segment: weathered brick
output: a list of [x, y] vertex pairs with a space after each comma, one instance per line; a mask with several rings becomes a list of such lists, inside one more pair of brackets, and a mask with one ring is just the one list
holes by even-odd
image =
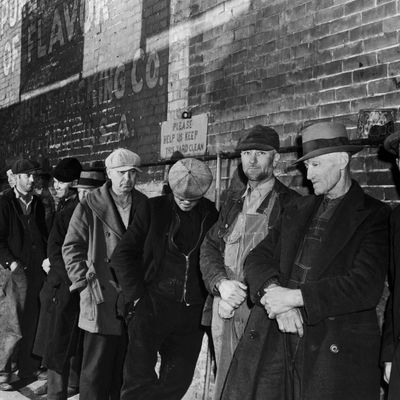
[[396, 1], [391, 1], [389, 2], [366, 11], [362, 13], [362, 23], [365, 24], [369, 22], [385, 18], [386, 16], [393, 15], [396, 13]]
[[368, 84], [368, 95], [382, 94], [394, 91], [398, 91], [400, 87], [400, 84], [393, 78], [387, 78], [389, 79], [384, 79], [376, 81], [370, 82]]
[[366, 97], [367, 93], [367, 85], [363, 84], [361, 85], [357, 84], [359, 85], [354, 85], [340, 88], [335, 91], [335, 97], [338, 101], [342, 101], [347, 99], [354, 99]]
[[389, 64], [389, 75], [392, 76], [396, 76], [400, 75], [400, 61], [396, 62], [394, 62]]
[[378, 21], [366, 25], [358, 26], [350, 31], [350, 41], [356, 41], [361, 39], [365, 39], [379, 35], [382, 33], [382, 28], [383, 24], [382, 21]]
[[397, 33], [395, 32], [389, 32], [391, 33], [386, 33], [378, 37], [371, 38], [366, 40], [364, 40], [364, 45], [365, 51], [369, 52], [369, 51], [387, 47], [394, 45], [398, 43], [397, 38]]
[[375, 0], [356, 0], [350, 2], [345, 5], [345, 14], [347, 14], [364, 11], [365, 9], [372, 8], [375, 6]]
[[385, 64], [380, 64], [375, 66], [366, 68], [361, 68], [358, 70], [353, 71], [353, 82], [355, 83], [360, 82], [367, 81], [384, 77], [388, 76], [387, 75], [387, 65]]
[[327, 104], [318, 106], [318, 113], [319, 117], [324, 118], [341, 115], [345, 115], [350, 113], [350, 103], [351, 102], [347, 101], [346, 102]]
[[336, 47], [347, 42], [349, 39], [349, 33], [347, 30], [346, 32], [342, 32], [328, 36], [319, 40], [318, 41], [318, 49], [321, 50], [327, 49], [332, 47]]
[[326, 89], [344, 86], [348, 85], [352, 83], [352, 73], [348, 72], [346, 72], [329, 77], [321, 79], [321, 85], [322, 89]]

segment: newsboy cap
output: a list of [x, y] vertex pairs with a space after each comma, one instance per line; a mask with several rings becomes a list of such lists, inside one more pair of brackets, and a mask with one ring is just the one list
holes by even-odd
[[260, 150], [267, 151], [274, 150], [279, 151], [280, 146], [278, 133], [273, 129], [269, 127], [261, 125], [256, 125], [250, 130], [246, 136], [240, 139], [236, 147], [236, 151], [255, 150]]
[[210, 169], [205, 163], [194, 158], [188, 158], [177, 161], [171, 168], [168, 177], [168, 182], [174, 195], [186, 200], [195, 200], [201, 198], [206, 193], [212, 182], [213, 177]]
[[53, 173], [53, 177], [59, 181], [64, 182], [72, 182], [75, 180], [79, 179], [80, 173], [82, 170], [81, 164], [76, 158], [70, 157], [60, 160], [54, 169]]
[[343, 124], [334, 122], [320, 122], [309, 126], [302, 131], [302, 140], [303, 156], [296, 161], [295, 164], [320, 155], [338, 152], [343, 152], [356, 153], [364, 147], [357, 145], [352, 145], [350, 144], [346, 129]]
[[36, 172], [39, 168], [39, 167], [38, 163], [36, 163], [30, 160], [24, 159], [19, 159], [15, 161], [14, 162], [11, 167], [11, 170], [13, 174], [21, 174], [23, 173], [28, 174], [34, 172]]
[[141, 168], [137, 168], [141, 165], [141, 160], [139, 155], [127, 149], [123, 148], [116, 148], [105, 160], [105, 165], [107, 169], [114, 169], [118, 171], [124, 172], [129, 170], [134, 169], [141, 172]]

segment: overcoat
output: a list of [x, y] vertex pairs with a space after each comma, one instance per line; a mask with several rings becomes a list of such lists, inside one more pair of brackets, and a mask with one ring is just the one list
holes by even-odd
[[[304, 367], [300, 376], [301, 400], [379, 400], [380, 375], [379, 362], [380, 334], [375, 309], [382, 293], [388, 260], [388, 233], [389, 207], [365, 194], [355, 181], [339, 204], [330, 220], [324, 240], [308, 274], [309, 279], [300, 287], [304, 302], [301, 310], [304, 321]], [[296, 365], [288, 361], [286, 351], [293, 334], [278, 332], [276, 321], [269, 320], [261, 305], [253, 308], [245, 333], [235, 354], [222, 396], [223, 400], [293, 399], [284, 375], [296, 370]], [[322, 196], [307, 196], [295, 200], [285, 209], [280, 223], [249, 255], [245, 264], [245, 276], [250, 289], [251, 298], [256, 302], [258, 297], [257, 292], [270, 279], [277, 278], [282, 286], [287, 286], [299, 247], [311, 221], [322, 200]], [[275, 374], [283, 379], [274, 386], [269, 386], [268, 381]], [[284, 368], [275, 370], [276, 360], [283, 360]]]
[[382, 342], [381, 359], [382, 363], [387, 362], [392, 362], [392, 368], [390, 380], [388, 400], [400, 399], [400, 207], [396, 207], [391, 214], [390, 223], [390, 242], [391, 246], [390, 259], [390, 265], [388, 277], [391, 294], [388, 300], [383, 329]]
[[[140, 298], [148, 289], [163, 266], [166, 252], [169, 245], [168, 240], [170, 230], [176, 230], [176, 205], [172, 193], [165, 196], [158, 196], [141, 205], [137, 212], [137, 216], [134, 222], [128, 229], [112, 258], [112, 265], [115, 270], [120, 282], [126, 302]], [[207, 232], [217, 219], [218, 215], [214, 205], [211, 201], [204, 197], [199, 200], [198, 206], [202, 221], [199, 242], [195, 252], [190, 259], [190, 269], [198, 276], [198, 280], [203, 284], [198, 265], [198, 258], [199, 248]], [[206, 297], [206, 291], [204, 287], [203, 296], [200, 302], [204, 301]], [[171, 276], [171, 286], [174, 281]]]
[[43, 357], [42, 364], [47, 367], [60, 373], [63, 371], [68, 356], [73, 355], [76, 349], [78, 337], [78, 332], [77, 325], [79, 313], [79, 296], [77, 292], [70, 293], [69, 288], [71, 284], [67, 274], [64, 262], [62, 258], [62, 247], [73, 212], [79, 201], [77, 196], [73, 198], [68, 199], [63, 209], [56, 214], [54, 220], [52, 228], [50, 232], [48, 241], [47, 252], [51, 267], [40, 293], [41, 304], [41, 308], [38, 327], [33, 352]]
[[[117, 300], [120, 290], [115, 273], [110, 264], [110, 259], [115, 247], [126, 230], [115, 204], [110, 193], [110, 182], [106, 182], [103, 186], [87, 194], [86, 198], [77, 206], [72, 216], [62, 250], [68, 276], [72, 283], [70, 287], [70, 291], [80, 290], [80, 305], [79, 328], [92, 333], [99, 333], [105, 335], [121, 335], [121, 321], [117, 313]], [[148, 198], [133, 188], [132, 195], [132, 204], [129, 222], [131, 222], [139, 204]]]
[[[32, 245], [29, 233], [25, 228], [22, 209], [13, 189], [7, 189], [0, 198], [0, 254], [1, 276], [0, 293], [1, 311], [0, 324], [1, 348], [0, 365], [4, 365], [8, 361], [9, 355], [13, 353], [21, 336], [21, 322], [27, 293], [29, 293], [29, 301], [34, 301], [39, 293], [40, 288], [44, 279], [44, 274], [41, 270], [40, 265], [33, 265], [32, 254]], [[40, 198], [34, 195], [31, 204], [33, 217], [40, 232], [40, 241], [42, 248], [38, 250], [45, 254], [47, 238], [47, 229], [45, 223], [45, 211]], [[36, 326], [38, 314], [35, 307], [35, 312], [24, 316], [28, 325]], [[9, 268], [12, 261], [17, 261], [21, 264], [12, 273]], [[31, 339], [31, 331], [29, 334], [25, 333], [25, 337]]]

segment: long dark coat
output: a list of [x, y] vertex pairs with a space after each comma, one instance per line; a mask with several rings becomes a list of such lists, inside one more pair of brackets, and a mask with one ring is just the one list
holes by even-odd
[[385, 315], [385, 321], [383, 330], [381, 362], [392, 362], [392, 370], [390, 380], [388, 400], [400, 399], [400, 275], [400, 207], [398, 207], [392, 212], [391, 219], [390, 228], [391, 257], [389, 273], [389, 283], [391, 294], [389, 298]]
[[34, 348], [34, 353], [43, 357], [42, 363], [47, 367], [60, 373], [63, 371], [67, 358], [75, 353], [78, 339], [79, 331], [77, 325], [79, 313], [79, 296], [76, 292], [70, 293], [69, 288], [71, 284], [66, 271], [61, 250], [72, 214], [79, 201], [77, 196], [68, 200], [63, 209], [56, 214], [48, 241], [47, 253], [51, 266], [49, 273], [40, 293], [41, 305], [41, 310]]
[[[325, 241], [308, 274], [308, 281], [301, 286], [304, 303], [302, 310], [304, 322], [304, 368], [301, 376], [302, 400], [379, 400], [379, 385], [380, 379], [379, 358], [380, 336], [375, 308], [381, 296], [388, 262], [388, 229], [389, 207], [365, 194], [354, 181], [352, 187], [338, 206], [330, 221]], [[279, 332], [275, 321], [269, 320], [262, 307], [258, 306], [253, 308], [245, 333], [236, 351], [222, 396], [223, 400], [292, 399], [284, 373], [297, 366], [288, 362], [285, 350], [292, 335]], [[253, 301], [257, 300], [257, 292], [263, 283], [274, 277], [279, 279], [281, 285], [286, 287], [300, 245], [311, 220], [322, 200], [321, 196], [307, 196], [296, 200], [286, 208], [280, 225], [251, 252], [245, 263], [245, 274]], [[273, 380], [274, 373], [280, 378]], [[274, 380], [275, 386], [269, 384]]]

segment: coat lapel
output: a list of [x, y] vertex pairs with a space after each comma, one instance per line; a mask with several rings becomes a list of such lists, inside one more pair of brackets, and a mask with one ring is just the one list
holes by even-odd
[[349, 241], [358, 227], [371, 212], [364, 207], [364, 193], [357, 183], [353, 181], [352, 186], [338, 206], [328, 225], [324, 241], [321, 246], [320, 254], [316, 258], [318, 265], [312, 266], [313, 275], [313, 279], [319, 277], [328, 268], [335, 257]]
[[312, 218], [319, 206], [322, 200], [322, 196], [309, 196], [307, 197], [301, 197], [298, 201], [294, 201], [286, 210], [283, 217], [284, 218], [282, 226], [281, 240], [281, 244], [283, 251], [281, 251], [281, 268], [286, 277], [289, 278], [292, 267], [297, 254], [298, 249], [301, 244]]
[[120, 238], [122, 237], [126, 230], [121, 218], [119, 217], [119, 213], [111, 196], [109, 190], [110, 183], [106, 182], [103, 186], [96, 190], [88, 194], [87, 198], [87, 202], [90, 207], [97, 216], [102, 222], [105, 225]]

